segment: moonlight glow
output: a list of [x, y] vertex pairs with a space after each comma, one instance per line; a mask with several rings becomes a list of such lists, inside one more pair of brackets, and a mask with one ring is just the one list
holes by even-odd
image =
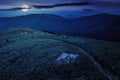
[[25, 4], [24, 5], [23, 4], [21, 8], [23, 9], [20, 9], [24, 12], [28, 11], [29, 7], [29, 6]]

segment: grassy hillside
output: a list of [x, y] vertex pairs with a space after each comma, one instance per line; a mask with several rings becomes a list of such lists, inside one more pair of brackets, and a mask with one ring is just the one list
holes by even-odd
[[[111, 80], [119, 80], [120, 70], [120, 43], [115, 42], [111, 42], [99, 40], [81, 38], [69, 36], [61, 35], [54, 34], [35, 30], [29, 29], [17, 29], [15, 30], [3, 32], [0, 33], [0, 80]], [[79, 55], [74, 63], [66, 64], [60, 64], [56, 62], [56, 59], [63, 53], [73, 54], [77, 54]]]

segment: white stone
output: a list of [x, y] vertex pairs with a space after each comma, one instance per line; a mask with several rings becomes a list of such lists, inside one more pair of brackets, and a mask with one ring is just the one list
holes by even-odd
[[66, 64], [75, 62], [76, 58], [80, 55], [76, 54], [74, 54], [62, 53], [56, 60], [57, 63], [62, 64]]

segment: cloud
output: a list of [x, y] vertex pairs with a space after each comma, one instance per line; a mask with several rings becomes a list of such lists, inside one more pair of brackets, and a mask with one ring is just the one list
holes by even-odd
[[23, 9], [21, 8], [11, 8], [7, 9], [0, 9], [0, 11], [15, 11]]
[[[3, 9], [0, 9], [0, 11], [17, 11], [23, 9], [20, 7], [16, 7], [14, 8]], [[27, 8], [30, 9], [32, 8]]]
[[[120, 2], [110, 2], [106, 1], [92, 0], [94, 1], [89, 1], [77, 2], [67, 3], [55, 4], [51, 5], [49, 4], [41, 5], [39, 4], [37, 5], [33, 3], [34, 4], [28, 6], [32, 6], [28, 9], [33, 9], [31, 8], [35, 9], [33, 8], [38, 9], [50, 9], [55, 8], [60, 9], [57, 7], [61, 7], [59, 8], [64, 9], [64, 7], [68, 7], [71, 11], [71, 9], [74, 5], [76, 10], [79, 9], [80, 11], [80, 9], [88, 11], [97, 10], [113, 10], [118, 9], [119, 11], [120, 7], [120, 4], [119, 6]], [[20, 7], [11, 7], [13, 8], [0, 9], [0, 11], [15, 11], [23, 9]]]
[[[91, 3], [87, 2], [79, 2], [77, 3], [65, 3], [61, 4], [47, 5], [41, 5], [43, 6], [39, 5], [32, 5], [33, 8], [40, 9], [46, 9], [58, 7], [72, 6], [79, 6], [92, 5]], [[13, 7], [15, 8], [2, 9], [0, 9], [0, 11], [15, 11], [23, 9], [20, 7]], [[30, 7], [29, 9], [31, 9]]]
[[79, 6], [92, 5], [92, 3], [86, 2], [81, 2], [77, 3], [65, 3], [61, 4], [49, 5], [32, 5], [34, 8], [39, 9], [48, 8], [46, 9], [51, 8], [59, 7], [72, 6]]

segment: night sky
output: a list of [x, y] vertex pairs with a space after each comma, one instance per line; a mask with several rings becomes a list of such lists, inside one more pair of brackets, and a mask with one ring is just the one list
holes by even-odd
[[[12, 16], [16, 15], [14, 16], [23, 15], [30, 14], [49, 13], [53, 13], [65, 16], [65, 17], [74, 16], [72, 17], [85, 16], [90, 15], [103, 12], [118, 14], [120, 15], [120, 7], [119, 3], [120, 5], [120, 0], [0, 0], [0, 17]], [[20, 9], [23, 4], [27, 4], [31, 9], [28, 11], [24, 13]], [[65, 12], [66, 10], [66, 14]], [[86, 4], [83, 4], [84, 3]], [[70, 11], [72, 12], [69, 12]]]

